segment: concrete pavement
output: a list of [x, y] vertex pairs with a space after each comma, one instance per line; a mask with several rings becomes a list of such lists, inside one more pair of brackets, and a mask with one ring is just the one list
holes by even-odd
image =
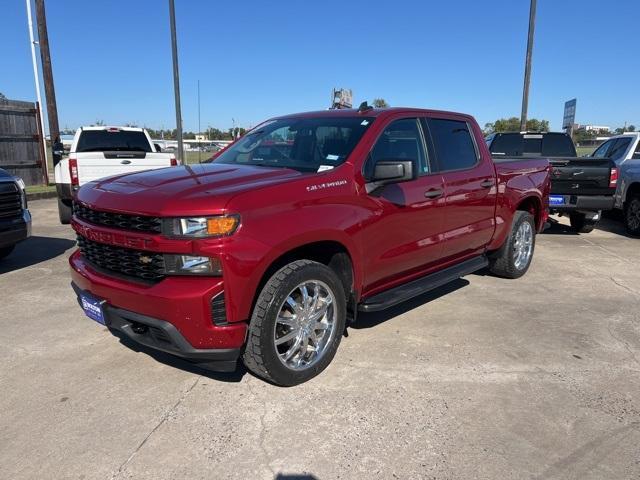
[[212, 374], [165, 355], [154, 354], [123, 342], [83, 315], [68, 284], [67, 259], [74, 246], [72, 229], [58, 224], [55, 199], [31, 202], [35, 234], [0, 265], [0, 366], [0, 478], [138, 479], [435, 478], [521, 478], [604, 479], [640, 477], [640, 240], [624, 237], [620, 224], [606, 218], [601, 228], [589, 234], [574, 235], [562, 223], [539, 237], [531, 271], [521, 280], [504, 280], [485, 275], [472, 275], [387, 313], [362, 315], [362, 322], [345, 337], [331, 366], [320, 376], [305, 385], [283, 389], [268, 384], [242, 370], [235, 374]]

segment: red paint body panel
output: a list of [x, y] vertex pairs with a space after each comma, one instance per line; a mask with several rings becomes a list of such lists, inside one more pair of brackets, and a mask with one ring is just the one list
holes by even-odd
[[[169, 277], [152, 286], [141, 285], [98, 273], [76, 253], [70, 259], [74, 283], [115, 306], [171, 322], [195, 348], [234, 348], [242, 345], [258, 288], [266, 271], [279, 257], [296, 248], [313, 243], [331, 241], [341, 244], [351, 257], [356, 298], [360, 299], [484, 252], [499, 249], [508, 234], [514, 211], [525, 201], [534, 204], [538, 229], [543, 228], [548, 204], [549, 179], [548, 164], [544, 159], [494, 163], [475, 120], [471, 116], [437, 111], [399, 108], [366, 112], [366, 116], [376, 118], [344, 164], [321, 173], [304, 174], [287, 169], [217, 164], [183, 166], [121, 176], [86, 185], [77, 193], [77, 200], [100, 211], [166, 217], [191, 216], [231, 213], [241, 215], [241, 225], [232, 236], [218, 239], [183, 240], [106, 228], [74, 218], [72, 225], [78, 234], [99, 242], [131, 248], [167, 253], [187, 253], [218, 257], [222, 263], [223, 277]], [[479, 153], [478, 164], [472, 169], [421, 176], [414, 181], [389, 185], [378, 196], [366, 193], [362, 169], [370, 150], [385, 127], [393, 120], [425, 116], [462, 120], [471, 125]], [[229, 326], [214, 326], [209, 305], [211, 298], [224, 289]], [[298, 117], [334, 116], [358, 116], [356, 111], [315, 111]], [[425, 198], [424, 192], [433, 188], [443, 189], [445, 195], [436, 199]], [[483, 188], [480, 184], [488, 179], [495, 183], [491, 188]]]

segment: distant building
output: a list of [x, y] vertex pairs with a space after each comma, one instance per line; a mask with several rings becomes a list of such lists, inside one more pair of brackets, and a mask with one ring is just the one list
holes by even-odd
[[588, 132], [602, 133], [606, 133], [610, 132], [610, 127], [606, 126], [594, 125], [581, 125], [580, 124], [579, 129]]
[[195, 140], [198, 141], [203, 142], [208, 140], [206, 135], [202, 134], [196, 134], [195, 136]]

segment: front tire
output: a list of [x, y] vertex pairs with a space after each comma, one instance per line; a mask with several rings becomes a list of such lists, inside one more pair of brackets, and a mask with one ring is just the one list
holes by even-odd
[[624, 221], [627, 232], [631, 235], [636, 237], [640, 236], [640, 196], [636, 196], [631, 197], [625, 204], [624, 209]]
[[578, 233], [591, 233], [597, 224], [597, 221], [589, 220], [587, 219], [584, 213], [575, 212], [570, 214], [570, 223], [573, 230]]
[[501, 277], [514, 279], [523, 276], [529, 268], [534, 253], [536, 232], [534, 217], [530, 213], [523, 211], [515, 211], [511, 232], [503, 245], [490, 259], [489, 270], [494, 274]]
[[322, 372], [329, 364], [335, 355], [345, 328], [346, 314], [346, 303], [343, 284], [334, 271], [322, 264], [308, 260], [298, 260], [287, 265], [279, 270], [267, 281], [256, 302], [250, 323], [243, 359], [245, 366], [255, 374], [277, 385], [292, 386], [305, 382]]
[[59, 197], [57, 198], [58, 204], [59, 220], [61, 224], [65, 225], [70, 223], [72, 215], [72, 206], [68, 205]]

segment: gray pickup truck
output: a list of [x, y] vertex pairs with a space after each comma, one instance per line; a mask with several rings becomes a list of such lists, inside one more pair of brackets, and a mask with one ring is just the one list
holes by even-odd
[[9, 255], [13, 250], [17, 243], [29, 237], [31, 233], [31, 216], [27, 207], [27, 203], [24, 182], [20, 179], [13, 176], [4, 170], [0, 169], [0, 259]]
[[632, 132], [612, 137], [601, 145], [594, 151], [593, 156], [605, 156], [614, 161], [618, 169], [618, 178], [614, 208], [624, 212], [624, 223], [629, 234], [640, 237], [640, 132]]

